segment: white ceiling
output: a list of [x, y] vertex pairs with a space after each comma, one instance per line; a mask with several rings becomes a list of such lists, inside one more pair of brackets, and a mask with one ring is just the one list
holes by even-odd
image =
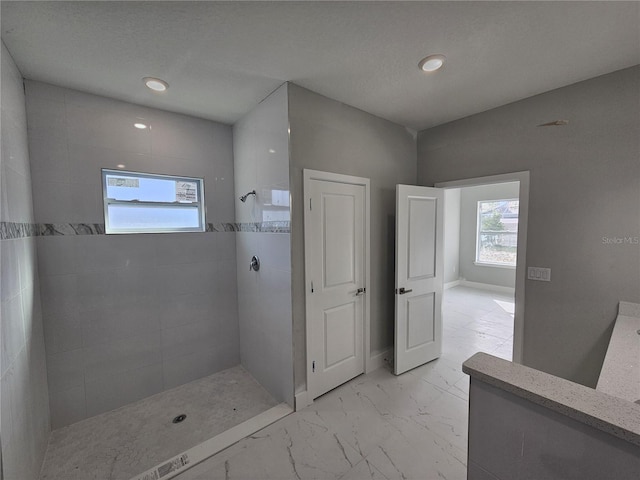
[[[25, 77], [137, 103], [233, 124], [286, 80], [384, 118], [418, 130], [441, 124], [562, 86], [640, 63], [640, 2], [453, 2], [19, 2], [1, 1], [2, 38]], [[445, 68], [434, 74], [424, 74], [416, 67], [420, 59], [436, 52], [447, 56]], [[154, 75], [169, 82], [170, 90], [160, 95], [147, 91], [140, 78]]]

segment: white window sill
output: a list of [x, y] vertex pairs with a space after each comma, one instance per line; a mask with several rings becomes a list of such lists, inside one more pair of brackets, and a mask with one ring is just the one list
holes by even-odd
[[515, 270], [517, 266], [513, 265], [497, 264], [492, 263], [480, 262], [475, 261], [477, 262], [474, 262], [474, 265], [482, 267], [502, 268], [503, 269]]

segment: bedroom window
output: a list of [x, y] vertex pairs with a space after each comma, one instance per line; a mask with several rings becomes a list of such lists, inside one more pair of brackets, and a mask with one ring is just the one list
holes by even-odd
[[478, 201], [476, 264], [512, 267], [516, 267], [519, 201], [515, 199], [505, 199], [501, 200]]

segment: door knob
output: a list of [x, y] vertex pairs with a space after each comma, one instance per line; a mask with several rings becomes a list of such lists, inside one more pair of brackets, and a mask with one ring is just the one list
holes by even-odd
[[363, 295], [366, 291], [366, 288], [358, 288], [355, 294], [357, 296]]
[[408, 289], [408, 290], [403, 287], [401, 288], [396, 290], [396, 293], [400, 295], [401, 295], [412, 292], [413, 291], [412, 289]]

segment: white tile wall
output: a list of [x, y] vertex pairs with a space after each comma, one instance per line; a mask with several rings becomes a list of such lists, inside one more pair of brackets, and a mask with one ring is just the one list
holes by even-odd
[[[278, 400], [293, 403], [293, 373], [290, 238], [289, 234], [240, 232], [236, 234], [237, 270], [241, 357], [243, 366]], [[236, 222], [263, 222], [263, 212], [271, 208], [271, 190], [289, 190], [288, 112], [287, 88], [286, 84], [272, 94], [249, 114], [234, 126], [235, 182]], [[260, 272], [248, 271], [252, 255], [258, 255], [261, 262]], [[258, 192], [256, 197], [249, 197], [245, 203], [240, 202], [238, 197], [254, 189]]]
[[[237, 364], [239, 356], [234, 234], [216, 233], [109, 235], [42, 237], [37, 240], [42, 289], [51, 399], [52, 425], [57, 428]], [[39, 83], [27, 81], [27, 103], [30, 147], [34, 153], [34, 208], [37, 223], [103, 223], [101, 168], [115, 169], [121, 163], [129, 170], [204, 178], [208, 223], [234, 221], [232, 129], [228, 126]], [[138, 120], [151, 127], [142, 131], [132, 126]]]
[[162, 363], [156, 363], [129, 370], [125, 374], [114, 374], [86, 382], [86, 400], [87, 416], [91, 416], [108, 411], [163, 391], [162, 370]]
[[[0, 422], [2, 426], [2, 475], [5, 480], [35, 480], [38, 476], [50, 432], [48, 393], [40, 300], [35, 243], [31, 238], [0, 240], [1, 299], [0, 346], [1, 355]], [[2, 44], [0, 93], [1, 131], [1, 144], [0, 171], [2, 196], [0, 214], [0, 221], [33, 223], [32, 190], [27, 142], [27, 127], [22, 78], [4, 44]]]
[[51, 428], [55, 429], [81, 420], [87, 417], [86, 408], [86, 402], [85, 387], [84, 384], [81, 386], [55, 392], [50, 392], [50, 410], [56, 414], [52, 418]]

